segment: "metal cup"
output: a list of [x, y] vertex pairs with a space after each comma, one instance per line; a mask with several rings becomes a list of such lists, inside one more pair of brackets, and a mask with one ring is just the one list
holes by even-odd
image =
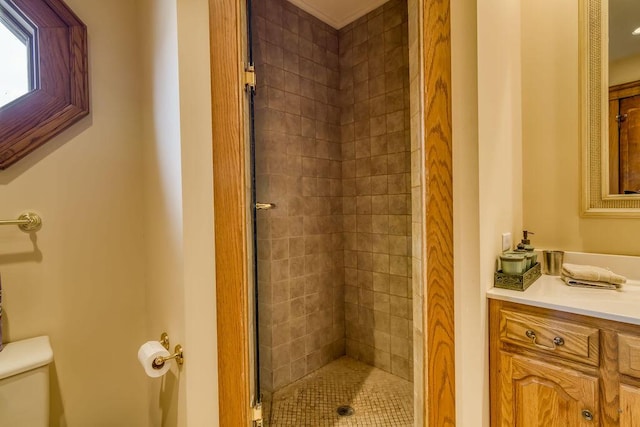
[[564, 251], [558, 251], [544, 250], [543, 252], [544, 266], [543, 273], [548, 275], [557, 276], [561, 275], [563, 261]]

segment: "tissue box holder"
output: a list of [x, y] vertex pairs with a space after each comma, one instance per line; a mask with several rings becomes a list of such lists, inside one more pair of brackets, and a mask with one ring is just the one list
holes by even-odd
[[541, 268], [540, 263], [536, 263], [528, 270], [525, 273], [516, 275], [504, 273], [500, 270], [495, 273], [494, 282], [494, 286], [498, 288], [502, 288], [520, 291], [524, 291], [541, 276]]

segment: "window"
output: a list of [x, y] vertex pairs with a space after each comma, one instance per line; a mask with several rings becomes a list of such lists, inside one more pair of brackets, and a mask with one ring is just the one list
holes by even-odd
[[0, 0], [0, 102], [0, 169], [5, 169], [89, 113], [86, 32], [86, 27], [61, 0]]
[[2, 7], [0, 4], [0, 58], [2, 58], [3, 67], [0, 67], [0, 106], [4, 106], [19, 97], [25, 94], [31, 90], [29, 79], [30, 70], [29, 51], [28, 44], [29, 38], [20, 28], [16, 28], [4, 19]]

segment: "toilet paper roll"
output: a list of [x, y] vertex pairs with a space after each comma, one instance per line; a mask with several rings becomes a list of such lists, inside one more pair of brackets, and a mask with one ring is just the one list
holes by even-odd
[[138, 352], [138, 358], [146, 373], [149, 377], [156, 378], [164, 375], [170, 370], [170, 361], [166, 362], [160, 369], [156, 369], [152, 366], [154, 361], [158, 356], [167, 357], [171, 354], [164, 348], [160, 342], [156, 341], [148, 341], [141, 346]]

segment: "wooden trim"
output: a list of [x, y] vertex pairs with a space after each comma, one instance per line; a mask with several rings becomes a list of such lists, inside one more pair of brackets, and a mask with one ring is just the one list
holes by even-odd
[[619, 194], [619, 167], [620, 157], [619, 134], [619, 128], [617, 120], [617, 117], [619, 113], [619, 99], [609, 100], [609, 156], [609, 194]]
[[38, 1], [12, 0], [13, 4], [30, 20], [35, 28], [36, 34], [38, 75], [36, 89], [8, 104], [0, 108], [0, 169], [5, 169], [37, 148], [89, 113], [89, 92], [87, 54], [87, 28], [61, 0], [44, 0]]
[[240, 2], [233, 0], [210, 0], [210, 26], [211, 48], [213, 153], [215, 255], [216, 265], [216, 291], [218, 350], [219, 425], [224, 426], [248, 426], [250, 405], [249, 398], [249, 353], [248, 320], [247, 239], [245, 179], [245, 153], [244, 116], [242, 100], [240, 34], [245, 28], [241, 21]]
[[[498, 328], [493, 329], [489, 327], [489, 384], [491, 393], [490, 404], [490, 426], [495, 427], [502, 425], [501, 412], [501, 405], [503, 393], [502, 388], [501, 373], [499, 369], [501, 365], [500, 336], [500, 332]], [[488, 308], [489, 316], [489, 325], [499, 325], [500, 321], [500, 305], [489, 300]]]
[[452, 144], [451, 87], [450, 0], [426, 0], [424, 12], [424, 35], [425, 57], [424, 69], [425, 83], [425, 143], [426, 203], [424, 211], [426, 215], [426, 294], [424, 312], [426, 342], [424, 359], [426, 376], [425, 381], [425, 410], [424, 419], [427, 426], [455, 426], [455, 363], [454, 308], [453, 246]]
[[640, 95], [640, 80], [626, 83], [613, 86], [609, 87], [609, 100], [614, 100], [622, 98], [626, 98], [631, 96]]
[[601, 330], [600, 337], [600, 343], [601, 355], [599, 375], [601, 379], [599, 384], [601, 417], [602, 425], [618, 425], [620, 418], [620, 414], [617, 409], [620, 408], [619, 399], [619, 395], [620, 375], [617, 368], [618, 364], [615, 359], [618, 357], [618, 333], [610, 330]]

